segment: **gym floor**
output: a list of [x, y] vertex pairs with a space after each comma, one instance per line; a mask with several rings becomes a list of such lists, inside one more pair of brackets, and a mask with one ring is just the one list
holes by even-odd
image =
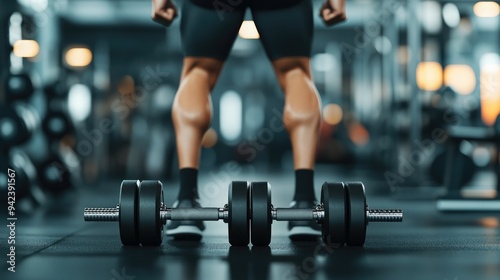
[[[1, 279], [182, 279], [367, 279], [437, 279], [441, 280], [486, 279], [497, 279], [500, 274], [500, 240], [498, 214], [472, 213], [441, 213], [435, 211], [435, 200], [393, 200], [386, 184], [377, 172], [357, 167], [340, 167], [330, 165], [318, 167], [316, 176], [317, 194], [322, 181], [344, 181], [363, 180], [367, 189], [367, 202], [371, 208], [403, 208], [405, 217], [403, 223], [381, 223], [369, 225], [365, 247], [326, 248], [318, 241], [292, 242], [287, 238], [286, 222], [274, 222], [272, 240], [270, 247], [230, 247], [227, 238], [227, 226], [221, 222], [206, 222], [207, 228], [201, 242], [175, 241], [166, 236], [161, 247], [123, 247], [120, 242], [117, 223], [85, 223], [82, 215], [84, 207], [113, 207], [118, 201], [120, 180], [111, 180], [79, 190], [57, 206], [28, 216], [19, 216], [16, 231], [16, 274], [7, 272], [5, 263]], [[268, 180], [272, 186], [272, 202], [275, 207], [286, 207], [291, 200], [293, 181], [292, 171], [270, 172], [245, 169], [230, 179], [251, 181]], [[227, 192], [224, 188], [229, 181], [229, 175], [221, 166], [218, 170], [200, 174], [200, 187], [215, 182], [221, 188], [205, 188], [200, 194], [204, 206], [222, 207], [227, 201]], [[165, 202], [170, 206], [177, 191], [175, 182], [164, 182]], [[0, 243], [2, 255], [7, 251], [7, 234], [2, 234]]]

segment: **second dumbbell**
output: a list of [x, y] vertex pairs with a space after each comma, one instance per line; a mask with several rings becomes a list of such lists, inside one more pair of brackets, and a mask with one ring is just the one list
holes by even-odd
[[360, 182], [344, 183], [324, 183], [321, 192], [321, 203], [312, 209], [282, 208], [274, 208], [271, 203], [271, 185], [267, 182], [255, 182], [250, 185], [251, 223], [251, 241], [253, 245], [267, 246], [270, 242], [271, 236], [271, 224], [273, 220], [282, 221], [315, 221], [322, 226], [322, 240], [329, 245], [335, 245], [363, 246], [366, 236], [366, 227], [369, 222], [401, 222], [403, 218], [403, 211], [399, 209], [369, 209], [366, 202], [364, 185]]

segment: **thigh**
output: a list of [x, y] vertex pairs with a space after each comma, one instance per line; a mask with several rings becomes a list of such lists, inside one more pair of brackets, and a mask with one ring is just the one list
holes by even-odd
[[268, 0], [267, 4], [258, 4], [262, 1], [256, 1], [251, 5], [253, 17], [261, 38], [260, 38], [268, 56], [272, 61], [284, 57], [310, 57], [314, 28], [313, 23], [312, 0], [304, 0], [284, 2], [281, 0]]
[[[184, 55], [188, 57], [206, 57], [221, 60], [225, 60], [229, 54], [243, 20], [246, 7], [242, 4], [236, 7], [215, 5], [207, 6], [196, 4], [194, 0], [185, 0], [183, 5], [181, 17], [181, 38]], [[212, 4], [217, 2], [208, 1]]]

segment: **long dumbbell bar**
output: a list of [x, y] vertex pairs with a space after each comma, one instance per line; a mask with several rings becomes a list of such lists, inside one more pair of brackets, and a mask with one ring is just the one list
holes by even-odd
[[363, 183], [358, 182], [348, 183], [325, 183], [322, 188], [321, 203], [312, 208], [304, 209], [274, 208], [270, 201], [270, 185], [266, 182], [252, 183], [250, 191], [248, 182], [232, 182], [229, 187], [228, 198], [228, 203], [221, 208], [167, 208], [163, 203], [162, 184], [158, 181], [146, 181], [140, 182], [131, 180], [122, 182], [120, 193], [120, 204], [113, 208], [84, 208], [84, 221], [110, 222], [114, 221], [119, 222], [121, 242], [125, 245], [158, 245], [162, 243], [163, 227], [167, 220], [188, 221], [213, 221], [222, 220], [228, 224], [229, 242], [233, 245], [248, 245], [250, 233], [250, 223], [252, 230], [252, 243], [256, 245], [267, 246], [270, 242], [272, 220], [285, 221], [315, 221], [321, 225], [323, 240], [329, 244], [346, 244], [350, 246], [363, 246], [366, 236], [366, 227], [369, 222], [401, 222], [403, 218], [403, 211], [399, 209], [369, 209], [366, 201]]
[[[213, 221], [222, 220], [226, 221], [228, 216], [228, 208], [223, 208], [208, 207], [206, 208], [164, 208], [160, 209], [160, 218], [164, 224], [167, 220], [190, 221]], [[84, 221], [108, 222], [119, 221], [119, 208], [84, 208]]]
[[[200, 221], [208, 221], [227, 220], [228, 211], [227, 208], [164, 208], [160, 210], [160, 216], [164, 224], [167, 220]], [[272, 210], [272, 216], [274, 220], [281, 221], [306, 221], [315, 220], [319, 223], [323, 223], [324, 214], [324, 210], [320, 207], [313, 209], [302, 209], [276, 208]], [[402, 222], [403, 218], [403, 211], [399, 209], [367, 209], [366, 214], [368, 222]], [[85, 221], [95, 221], [110, 222], [119, 220], [119, 210], [117, 206], [116, 208], [84, 208], [84, 217]]]
[[[323, 223], [324, 217], [324, 208], [318, 207], [314, 209], [304, 209], [282, 208], [276, 208], [272, 210], [272, 216], [274, 220], [281, 221], [307, 221], [314, 220], [319, 223]], [[403, 211], [400, 209], [367, 209], [366, 213], [367, 221], [370, 222], [402, 222], [403, 218]]]

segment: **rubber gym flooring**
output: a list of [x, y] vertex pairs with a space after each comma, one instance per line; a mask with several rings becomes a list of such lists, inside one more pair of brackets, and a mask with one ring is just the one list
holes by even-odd
[[[364, 247], [325, 248], [317, 241], [292, 243], [287, 237], [286, 222], [274, 222], [272, 241], [270, 247], [230, 247], [227, 240], [227, 226], [222, 222], [206, 222], [207, 228], [204, 238], [200, 242], [176, 241], [166, 237], [160, 247], [123, 247], [119, 241], [118, 223], [84, 223], [82, 213], [84, 207], [113, 207], [117, 204], [120, 180], [110, 180], [78, 190], [71, 199], [49, 208], [39, 209], [29, 216], [19, 215], [16, 230], [16, 273], [7, 272], [8, 265], [3, 261], [0, 279], [114, 279], [118, 280], [163, 279], [406, 279], [464, 280], [469, 279], [500, 279], [500, 238], [499, 225], [500, 213], [462, 213], [448, 214], [436, 212], [434, 200], [395, 200], [390, 197], [390, 193], [380, 173], [360, 168], [338, 168], [334, 166], [320, 166], [316, 172], [317, 196], [322, 181], [344, 181], [363, 180], [367, 189], [367, 200], [370, 208], [403, 208], [405, 217], [403, 223], [373, 223], [368, 226], [367, 240]], [[272, 185], [272, 202], [275, 207], [286, 207], [292, 198], [293, 182], [293, 171], [271, 172], [242, 169], [235, 175], [221, 167], [216, 171], [204, 173], [200, 177], [200, 189], [207, 186], [200, 194], [204, 206], [221, 207], [227, 202], [227, 190], [214, 185], [227, 186], [230, 174], [233, 179], [243, 179], [251, 181], [268, 180]], [[165, 201], [170, 206], [177, 191], [177, 182], [164, 183]], [[0, 241], [2, 260], [8, 255], [7, 231], [4, 225]]]

